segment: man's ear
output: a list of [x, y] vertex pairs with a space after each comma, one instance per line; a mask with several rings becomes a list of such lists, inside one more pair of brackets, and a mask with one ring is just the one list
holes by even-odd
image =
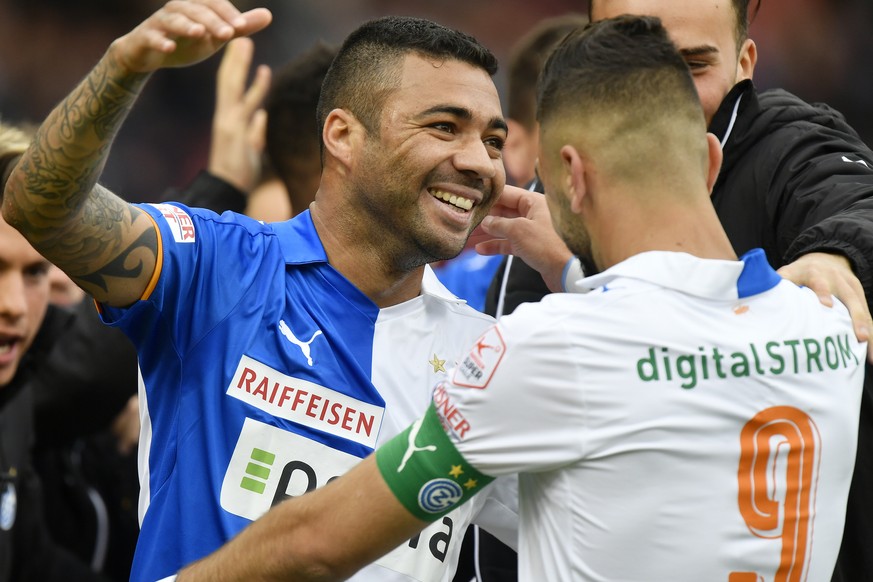
[[723, 154], [719, 139], [712, 133], [706, 133], [709, 153], [708, 152], [709, 165], [707, 173], [706, 185], [709, 193], [711, 194], [719, 174], [723, 158]]
[[746, 39], [743, 44], [739, 52], [739, 57], [737, 65], [736, 82], [753, 78], [754, 70], [757, 60], [757, 51], [755, 42], [751, 39]]
[[576, 148], [570, 145], [564, 145], [560, 151], [562, 166], [562, 177], [564, 184], [566, 195], [569, 198], [571, 211], [577, 214], [581, 213], [582, 209], [583, 201], [588, 193], [586, 170], [585, 164]]
[[355, 151], [364, 129], [360, 123], [349, 111], [337, 108], [331, 111], [325, 120], [322, 135], [326, 155], [339, 161], [342, 165], [350, 166], [354, 157]]

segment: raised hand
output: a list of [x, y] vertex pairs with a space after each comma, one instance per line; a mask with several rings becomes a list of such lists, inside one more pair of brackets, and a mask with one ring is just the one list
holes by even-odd
[[502, 254], [512, 254], [518, 256], [541, 274], [548, 287], [554, 292], [562, 289], [561, 279], [564, 267], [572, 254], [553, 227], [550, 214], [545, 197], [541, 194], [512, 186], [506, 186], [491, 211], [471, 238], [478, 252], [485, 255]]
[[266, 8], [258, 8], [242, 13], [229, 0], [171, 0], [130, 32], [113, 42], [111, 50], [118, 66], [135, 73], [149, 73], [162, 68], [187, 66], [201, 61], [216, 53], [225, 43], [234, 38], [252, 34], [266, 27], [271, 22], [272, 14]]
[[228, 43], [217, 74], [216, 103], [212, 127], [212, 136], [209, 160], [209, 171], [214, 175], [232, 184], [239, 190], [248, 194], [258, 185], [262, 170], [262, 154], [265, 146], [266, 122], [266, 111], [261, 107], [270, 85], [270, 69], [264, 65], [257, 67], [253, 83], [246, 89], [246, 82], [251, 64], [254, 48], [253, 42], [247, 38], [237, 38]]

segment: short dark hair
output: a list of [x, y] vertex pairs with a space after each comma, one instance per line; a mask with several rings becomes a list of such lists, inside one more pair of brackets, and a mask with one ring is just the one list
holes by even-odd
[[[267, 113], [266, 148], [267, 163], [275, 174], [287, 185], [294, 183], [295, 177], [313, 171], [309, 166], [319, 165], [320, 135], [316, 114], [323, 80], [338, 50], [337, 46], [319, 42], [275, 71], [265, 103], [265, 109]], [[300, 200], [294, 200], [298, 193], [289, 191], [293, 208], [308, 206], [312, 193], [300, 193]]]
[[320, 132], [330, 111], [339, 108], [349, 110], [369, 132], [378, 132], [381, 107], [387, 91], [395, 86], [399, 78], [399, 63], [403, 57], [411, 53], [443, 60], [450, 59], [461, 61], [482, 69], [492, 76], [497, 72], [498, 63], [493, 54], [470, 35], [424, 19], [410, 17], [388, 16], [366, 22], [348, 36], [342, 45], [325, 78], [318, 107], [318, 124]]
[[569, 139], [589, 147], [606, 164], [601, 168], [622, 179], [630, 181], [650, 178], [652, 163], [667, 169], [705, 142], [705, 122], [702, 107], [689, 69], [658, 18], [623, 15], [591, 24], [581, 31], [570, 33], [554, 51], [544, 66], [538, 89], [538, 116], [545, 141], [547, 132], [557, 140]]
[[580, 14], [568, 14], [541, 21], [515, 44], [510, 54], [507, 68], [508, 74], [507, 113], [509, 118], [513, 119], [528, 129], [533, 129], [536, 119], [536, 85], [539, 74], [547, 58], [556, 45], [572, 31], [586, 25], [589, 18]]
[[[754, 16], [750, 17], [749, 10], [750, 0], [732, 0], [732, 4], [735, 16], [735, 34], [737, 42], [737, 50], [741, 48], [742, 44], [748, 37], [748, 32], [750, 23]], [[757, 14], [760, 8], [762, 0], [756, 0], [754, 14]]]
[[[614, 103], [625, 104], [632, 102], [640, 105], [640, 110], [645, 111], [650, 102], [670, 98], [670, 94], [677, 94], [699, 105], [695, 87], [687, 66], [658, 18], [625, 15], [590, 24], [580, 31], [570, 33], [553, 52], [544, 67], [538, 89], [538, 118], [541, 122], [559, 112], [570, 108], [578, 110]], [[665, 94], [662, 88], [671, 89]]]

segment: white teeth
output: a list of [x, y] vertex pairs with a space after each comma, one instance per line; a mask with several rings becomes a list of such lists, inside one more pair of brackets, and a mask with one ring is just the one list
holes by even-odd
[[433, 196], [450, 204], [464, 210], [469, 211], [473, 205], [473, 201], [456, 195], [437, 190], [431, 192]]
[[13, 346], [13, 342], [9, 341], [11, 342], [8, 342], [0, 343], [0, 355], [3, 355], [11, 351]]

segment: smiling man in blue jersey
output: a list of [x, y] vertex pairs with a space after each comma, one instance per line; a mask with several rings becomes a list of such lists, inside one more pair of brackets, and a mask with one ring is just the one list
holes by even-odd
[[[588, 293], [556, 293], [507, 315], [475, 341], [448, 377], [437, 384], [427, 413], [343, 477], [310, 495], [278, 505], [217, 553], [181, 572], [178, 581], [341, 580], [429, 523], [474, 497], [498, 476], [519, 473], [519, 578], [526, 581], [699, 582], [829, 578], [836, 561], [854, 462], [866, 345], [858, 342], [845, 305], [823, 306], [814, 292], [779, 277], [758, 249], [737, 258], [708, 197], [722, 161], [717, 139], [706, 132], [704, 117], [688, 68], [656, 18], [623, 17], [599, 22], [570, 36], [553, 52], [540, 79], [538, 114], [541, 133], [539, 167], [554, 228], [573, 252], [592, 257], [600, 272], [577, 283]], [[538, 195], [509, 191], [534, 206]]]
[[[140, 534], [131, 580], [166, 580], [184, 565], [213, 551], [276, 503], [327, 484], [400, 431], [427, 408], [433, 384], [446, 376], [454, 350], [479, 336], [492, 322], [448, 293], [426, 264], [457, 255], [503, 188], [505, 180], [501, 151], [507, 132], [493, 78], [497, 64], [492, 54], [470, 36], [421, 19], [388, 17], [365, 23], [348, 37], [325, 79], [318, 111], [324, 167], [320, 187], [311, 208], [287, 223], [263, 224], [234, 213], [219, 214], [178, 204], [129, 204], [96, 183], [114, 138], [150, 75], [163, 67], [191, 65], [215, 53], [230, 39], [263, 29], [272, 17], [264, 8], [241, 13], [226, 0], [172, 1], [113, 44], [84, 81], [46, 118], [31, 148], [11, 175], [2, 208], [5, 218], [99, 302], [104, 320], [123, 329], [136, 344], [142, 372], [141, 403], [143, 422], [140, 457]], [[472, 518], [514, 544], [514, 487], [510, 479], [505, 503], [496, 493], [478, 507], [459, 508], [361, 574], [361, 580], [451, 580], [463, 531]]]

